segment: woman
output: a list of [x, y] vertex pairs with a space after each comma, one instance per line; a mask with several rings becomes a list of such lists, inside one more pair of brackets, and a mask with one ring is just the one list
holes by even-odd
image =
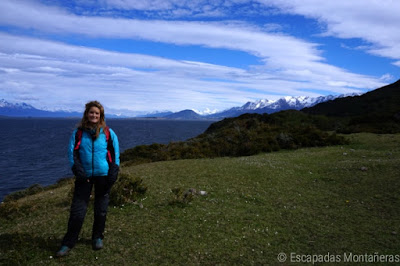
[[63, 239], [61, 247], [56, 256], [66, 256], [76, 243], [84, 220], [93, 185], [95, 189], [94, 216], [94, 220], [92, 232], [92, 241], [93, 249], [97, 250], [103, 248], [103, 234], [105, 226], [107, 210], [109, 202], [109, 192], [118, 175], [120, 161], [119, 158], [119, 146], [116, 134], [106, 126], [103, 106], [98, 101], [92, 101], [86, 104], [84, 113], [81, 121], [79, 127], [75, 129], [70, 139], [68, 153], [70, 165], [75, 176], [75, 186], [68, 224], [68, 229], [66, 234]]

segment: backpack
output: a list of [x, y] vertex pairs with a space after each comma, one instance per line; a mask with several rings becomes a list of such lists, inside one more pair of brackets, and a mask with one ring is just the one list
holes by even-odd
[[[110, 137], [110, 133], [109, 128], [107, 125], [103, 130], [105, 134], [106, 138], [107, 146], [107, 160], [109, 164], [115, 162], [115, 156], [114, 147], [112, 141]], [[82, 128], [78, 128], [78, 129], [75, 136], [75, 141], [74, 152], [78, 150], [80, 146], [83, 132]]]

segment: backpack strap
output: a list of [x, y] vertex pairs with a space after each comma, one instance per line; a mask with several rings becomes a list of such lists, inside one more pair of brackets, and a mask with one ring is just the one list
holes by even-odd
[[108, 142], [110, 138], [110, 134], [109, 127], [108, 126], [104, 127], [104, 130], [103, 130], [105, 134], [107, 143], [108, 143]]
[[115, 161], [115, 156], [114, 149], [112, 141], [110, 137], [110, 131], [108, 126], [107, 125], [104, 129], [105, 137], [106, 135], [107, 147], [107, 159], [109, 163], [111, 163]]
[[83, 130], [80, 128], [79, 127], [75, 135], [75, 145], [74, 150], [78, 150], [80, 146], [82, 137]]
[[[107, 160], [110, 164], [111, 163], [114, 161], [115, 161], [115, 156], [114, 149], [112, 141], [110, 137], [110, 131], [108, 126], [106, 126], [103, 131], [104, 131], [106, 137], [107, 147]], [[78, 128], [78, 129], [75, 136], [75, 144], [74, 151], [80, 150], [79, 149], [81, 142], [83, 131], [81, 128]]]

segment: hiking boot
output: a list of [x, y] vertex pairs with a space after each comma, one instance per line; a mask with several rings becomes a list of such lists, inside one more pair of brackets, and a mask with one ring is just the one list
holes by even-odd
[[70, 250], [72, 250], [67, 246], [61, 246], [60, 250], [56, 253], [56, 257], [63, 257], [68, 255]]
[[94, 239], [92, 242], [92, 246], [94, 250], [99, 250], [103, 248], [103, 242], [101, 238], [96, 238], [98, 239]]

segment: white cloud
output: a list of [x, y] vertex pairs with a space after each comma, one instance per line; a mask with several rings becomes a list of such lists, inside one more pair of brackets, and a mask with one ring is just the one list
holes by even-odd
[[380, 79], [381, 80], [384, 82], [389, 82], [395, 79], [391, 74], [385, 74], [381, 76]]
[[[111, 108], [123, 108], [133, 110], [177, 110], [192, 108], [199, 110], [231, 107], [250, 100], [285, 95], [318, 95], [314, 90], [324, 90], [330, 93], [342, 93], [369, 88], [376, 88], [384, 84], [381, 79], [353, 73], [326, 63], [319, 49], [319, 45], [286, 35], [269, 32], [255, 26], [237, 22], [201, 22], [145, 20], [92, 16], [77, 16], [57, 7], [49, 7], [32, 2], [2, 0], [0, 4], [0, 25], [6, 25], [35, 31], [48, 38], [49, 34], [57, 34], [63, 36], [74, 34], [92, 37], [128, 39], [141, 39], [178, 45], [187, 45], [243, 51], [258, 57], [262, 64], [243, 69], [201, 62], [168, 59], [155, 56], [130, 53], [123, 53], [87, 47], [81, 47], [43, 39], [23, 37], [0, 33], [0, 66], [8, 71], [0, 72], [0, 98], [7, 93], [9, 83], [15, 82], [15, 86], [29, 90], [37, 95], [37, 105], [55, 106], [72, 108], [81, 108], [82, 104], [88, 100], [96, 98], [104, 102]], [[179, 3], [174, 1], [151, 2], [123, 1], [106, 2], [110, 6], [151, 10], [156, 9], [167, 9]], [[190, 9], [195, 10], [199, 3], [187, 1], [185, 5], [193, 5]]]
[[[29, 92], [40, 96], [43, 101], [54, 101], [59, 105], [65, 105], [74, 101], [77, 109], [88, 99], [98, 98], [104, 100], [112, 108], [122, 107], [135, 110], [162, 109], [180, 108], [180, 106], [191, 107], [201, 107], [206, 102], [215, 106], [225, 104], [212, 99], [215, 95], [221, 98], [226, 94], [232, 94], [231, 101], [240, 102], [243, 98], [235, 95], [235, 88], [222, 84], [216, 86], [212, 82], [199, 80], [198, 77], [226, 76], [230, 75], [239, 76], [246, 73], [243, 70], [196, 62], [189, 62], [169, 60], [157, 57], [145, 57], [141, 55], [117, 53], [96, 49], [92, 49], [30, 38], [17, 37], [0, 33], [1, 44], [0, 42], [0, 63], [3, 67], [4, 74], [0, 74], [0, 80], [8, 80], [0, 84], [0, 93], [10, 96], [10, 93], [19, 98], [19, 94]], [[132, 67], [152, 69], [157, 71], [132, 70]], [[49, 106], [50, 103], [36, 102], [32, 104]], [[29, 53], [35, 53], [34, 57]]]
[[274, 6], [279, 7], [282, 13], [297, 14], [316, 19], [326, 26], [325, 35], [346, 39], [351, 38], [359, 38], [369, 43], [371, 45], [363, 47], [369, 52], [373, 54], [394, 59], [400, 59], [400, 36], [399, 32], [400, 18], [399, 14], [400, 6], [400, 1], [386, 0], [376, 1], [378, 0], [339, 0], [331, 1], [309, 0], [293, 0], [289, 1], [283, 0], [257, 0], [268, 6]]

